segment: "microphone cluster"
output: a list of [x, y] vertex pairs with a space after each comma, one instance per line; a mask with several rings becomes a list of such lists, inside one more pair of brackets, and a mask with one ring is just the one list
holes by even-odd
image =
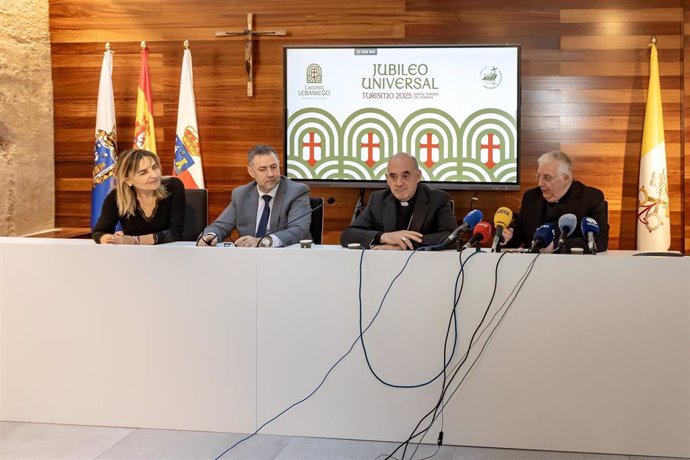
[[[561, 216], [558, 221], [558, 227], [560, 235], [555, 247], [554, 252], [558, 252], [565, 248], [566, 239], [571, 236], [577, 227], [577, 217], [573, 213], [568, 213]], [[537, 252], [541, 249], [549, 246], [555, 237], [555, 226], [551, 223], [547, 223], [538, 228], [533, 238], [532, 246], [529, 252]], [[600, 233], [600, 228], [596, 220], [590, 217], [586, 217], [581, 220], [580, 229], [583, 236], [587, 241], [587, 244], [590, 254], [596, 254], [597, 250], [595, 238]]]
[[[472, 232], [471, 238], [459, 249], [467, 249], [473, 247], [479, 247], [482, 243], [491, 239], [493, 228], [489, 222], [483, 220], [483, 213], [476, 209], [469, 212], [463, 219], [463, 223], [450, 234], [443, 243], [445, 247], [454, 241], [465, 232]], [[496, 236], [494, 239], [494, 249], [498, 246], [503, 230], [509, 225], [512, 218], [512, 211], [507, 208], [503, 207], [498, 210], [494, 219], [496, 229]]]
[[[482, 220], [483, 216], [482, 212], [476, 209], [469, 212], [463, 219], [463, 223], [450, 234], [444, 241], [444, 245], [448, 245], [459, 238], [463, 233], [472, 231], [472, 235], [467, 241], [460, 249], [467, 249], [473, 247], [479, 247], [482, 243], [490, 240], [494, 226], [495, 231], [491, 248], [491, 252], [501, 252], [501, 242], [505, 229], [509, 227], [513, 217], [513, 213], [508, 207], [499, 207], [494, 216], [494, 225]], [[577, 227], [577, 216], [571, 212], [561, 216], [556, 223], [547, 223], [537, 228], [534, 235], [528, 252], [536, 253], [552, 244], [556, 236], [556, 227], [561, 234], [555, 244], [555, 251], [560, 251], [565, 245], [567, 238], [573, 234]], [[581, 221], [580, 229], [583, 236], [586, 240], [590, 254], [596, 254], [597, 249], [595, 239], [601, 230], [598, 224], [592, 217], [586, 217]]]
[[450, 234], [444, 241], [443, 246], [447, 246], [458, 238], [463, 233], [471, 231], [472, 235], [466, 243], [461, 249], [467, 249], [475, 246], [479, 247], [482, 242], [490, 240], [492, 232], [492, 227], [490, 223], [482, 220], [484, 214], [479, 210], [476, 209], [469, 212], [463, 219], [463, 223]]

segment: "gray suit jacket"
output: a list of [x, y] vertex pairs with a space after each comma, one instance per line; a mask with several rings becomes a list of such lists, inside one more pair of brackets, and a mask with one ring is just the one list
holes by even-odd
[[[241, 236], [249, 235], [255, 236], [257, 218], [258, 200], [257, 183], [253, 181], [245, 185], [235, 188], [231, 195], [231, 202], [215, 221], [203, 230], [203, 234], [214, 233], [218, 238], [219, 242], [225, 240], [235, 227]], [[306, 185], [294, 182], [283, 176], [281, 180], [275, 197], [270, 216], [270, 232], [284, 226], [290, 221], [310, 211], [309, 194], [309, 189]], [[311, 214], [309, 213], [278, 232], [274, 233], [282, 242], [285, 247], [296, 243], [300, 240], [311, 238], [309, 230], [311, 221]]]

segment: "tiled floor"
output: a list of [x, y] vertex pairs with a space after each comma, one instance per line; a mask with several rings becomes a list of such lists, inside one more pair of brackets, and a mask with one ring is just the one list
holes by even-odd
[[[0, 422], [0, 460], [37, 460], [58, 459], [81, 460], [181, 460], [214, 459], [241, 437], [239, 434], [81, 426]], [[258, 435], [223, 455], [222, 460], [383, 460], [396, 446], [392, 443], [262, 435]], [[653, 457], [634, 457], [611, 455], [444, 446], [433, 456], [433, 460], [646, 460]], [[422, 446], [413, 458], [417, 460], [427, 458], [436, 451], [436, 446]], [[411, 450], [405, 458], [410, 459]]]

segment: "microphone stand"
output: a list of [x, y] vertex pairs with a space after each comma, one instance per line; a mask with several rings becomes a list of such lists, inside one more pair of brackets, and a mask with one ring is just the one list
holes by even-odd
[[464, 245], [462, 235], [464, 234], [459, 234], [455, 241], [456, 247], [456, 251], [460, 253], [461, 252], [462, 252]]
[[357, 201], [355, 204], [351, 220], [351, 225], [357, 217], [358, 217], [365, 207], [364, 202], [364, 198], [365, 190], [364, 188], [360, 188], [359, 192], [359, 196]]
[[502, 248], [500, 237], [496, 240], [495, 249], [493, 249], [493, 244], [492, 247], [491, 252], [498, 253], [500, 253]]
[[317, 210], [335, 202], [335, 198], [331, 197], [325, 201], [321, 204], [311, 209], [307, 212], [294, 218], [283, 225], [271, 231], [259, 239], [257, 243], [256, 247], [259, 247], [262, 241], [267, 238], [276, 233], [289, 227], [293, 223], [311, 214]]

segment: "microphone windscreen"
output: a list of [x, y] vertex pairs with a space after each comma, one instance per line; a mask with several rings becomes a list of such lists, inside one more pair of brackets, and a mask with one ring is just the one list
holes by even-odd
[[482, 220], [483, 216], [482, 211], [476, 209], [469, 212], [464, 218], [463, 223], [467, 225], [469, 230], [471, 230]]
[[336, 201], [334, 197], [329, 197], [326, 202], [328, 204], [332, 204]]
[[598, 223], [593, 218], [589, 217], [585, 217], [581, 222], [581, 231], [584, 237], [587, 233], [591, 233], [598, 236], [600, 229]]
[[573, 213], [569, 213], [561, 216], [558, 221], [558, 226], [561, 234], [565, 234], [566, 237], [571, 235], [574, 231], [577, 225], [577, 218]]
[[497, 209], [494, 218], [494, 225], [498, 228], [499, 226], [505, 228], [509, 226], [513, 216], [512, 212], [509, 208], [505, 207], [501, 207]]
[[485, 221], [480, 221], [482, 222], [477, 223], [473, 231], [473, 236], [481, 236], [480, 241], [486, 241], [491, 238], [492, 228], [490, 223]]
[[547, 223], [537, 228], [534, 235], [534, 240], [542, 241], [544, 247], [545, 247], [552, 243], [555, 235], [555, 226], [551, 223]]

